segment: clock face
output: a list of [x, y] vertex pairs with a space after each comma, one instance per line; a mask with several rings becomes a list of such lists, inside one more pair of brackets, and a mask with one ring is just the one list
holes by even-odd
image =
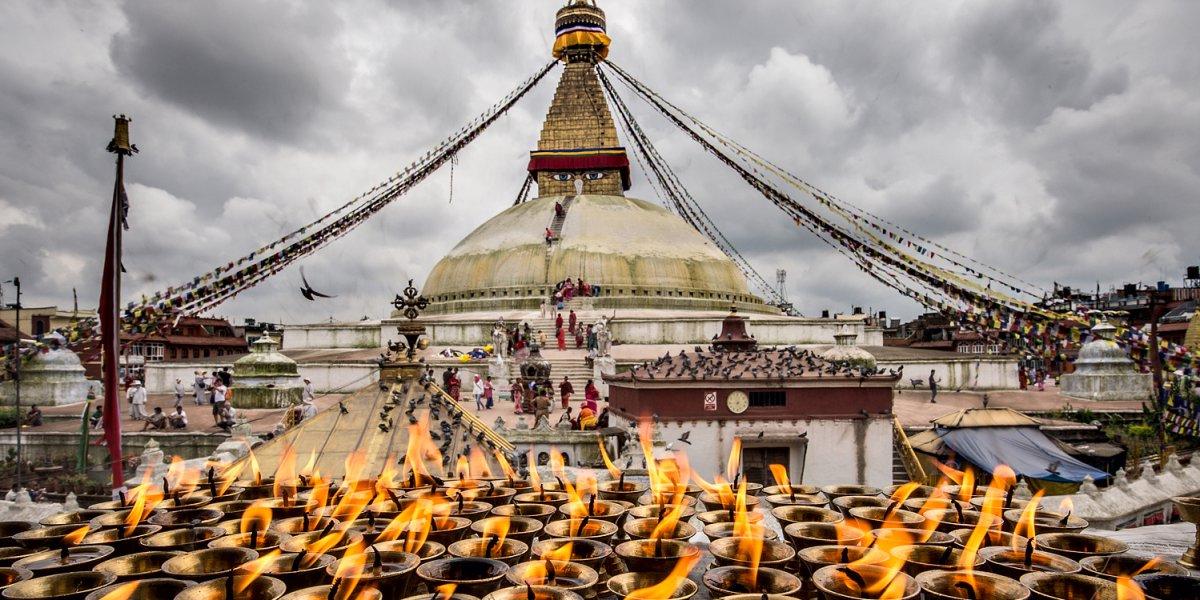
[[746, 411], [749, 406], [749, 400], [747, 394], [741, 391], [734, 391], [729, 393], [726, 399], [726, 405], [729, 410], [735, 414], [740, 414]]

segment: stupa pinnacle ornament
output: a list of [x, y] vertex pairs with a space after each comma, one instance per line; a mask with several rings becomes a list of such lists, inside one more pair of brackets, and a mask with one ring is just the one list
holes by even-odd
[[400, 322], [396, 330], [407, 342], [404, 360], [397, 362], [385, 359], [381, 364], [381, 381], [396, 379], [414, 379], [420, 375], [420, 365], [415, 359], [416, 350], [428, 347], [429, 341], [423, 337], [426, 332], [425, 327], [416, 320], [429, 304], [428, 298], [419, 294], [411, 278], [401, 294], [397, 294], [392, 303], [397, 315], [402, 315], [408, 320]]
[[606, 59], [611, 41], [606, 32], [606, 15], [596, 4], [595, 0], [571, 0], [567, 5], [559, 10], [556, 16], [555, 29], [556, 38], [553, 49], [554, 57], [571, 62], [575, 60], [593, 61]]

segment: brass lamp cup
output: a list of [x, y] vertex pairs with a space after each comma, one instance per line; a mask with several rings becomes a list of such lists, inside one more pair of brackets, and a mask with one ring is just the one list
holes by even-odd
[[151, 578], [115, 583], [88, 593], [84, 600], [102, 600], [110, 594], [120, 590], [119, 596], [128, 600], [160, 600], [174, 597], [188, 587], [195, 585], [195, 582], [178, 580], [166, 578]]
[[623, 482], [619, 480], [609, 480], [597, 484], [597, 494], [600, 499], [605, 500], [619, 500], [637, 503], [638, 498], [649, 489], [649, 485], [632, 482]]
[[[453, 516], [463, 517], [475, 522], [488, 516], [494, 507], [491, 503], [480, 501], [464, 501], [461, 507], [455, 502], [452, 502], [450, 515]], [[511, 505], [507, 503], [501, 506]]]
[[1119, 599], [1116, 582], [1077, 573], [1049, 573], [1039, 572], [1025, 574], [1020, 579], [1020, 583], [1031, 590], [1031, 598], [1038, 600], [1071, 600], [1084, 598], [1091, 600], [1115, 600]]
[[291, 538], [291, 536], [267, 529], [263, 531], [238, 533], [221, 537], [208, 542], [208, 548], [218, 548], [239, 547], [252, 549], [264, 554], [279, 547], [281, 543]]
[[[994, 529], [987, 530], [981, 543], [981, 547], [989, 547], [998, 546], [1011, 548], [1015, 542], [1017, 548], [1024, 548], [1028, 541], [1025, 537], [1008, 532]], [[972, 529], [963, 528], [949, 532], [955, 546], [961, 548], [965, 546], [973, 531]]]
[[[656, 585], [666, 578], [667, 573], [647, 572], [631, 572], [613, 576], [607, 581], [606, 586], [609, 592], [617, 598], [626, 598], [636, 590]], [[687, 600], [693, 597], [699, 591], [699, 587], [695, 582], [688, 579], [681, 579], [674, 590], [665, 600]]]
[[[279, 600], [328, 600], [330, 595], [331, 585], [320, 585], [294, 591], [286, 594]], [[355, 600], [382, 600], [382, 593], [376, 589], [360, 589], [356, 587], [354, 591]], [[420, 600], [428, 600], [428, 595], [420, 597]], [[453, 600], [459, 600], [460, 596], [455, 594]]]
[[976, 554], [970, 567], [964, 568], [958, 564], [962, 559], [963, 550], [949, 546], [938, 546], [921, 544], [898, 546], [890, 549], [890, 554], [898, 560], [903, 561], [903, 571], [913, 576], [926, 571], [939, 570], [953, 571], [962, 570], [976, 570], [984, 564], [984, 559]]
[[682, 489], [683, 495], [696, 501], [704, 490], [697, 484], [693, 483], [689, 483], [685, 486], [677, 484], [667, 484], [656, 486], [652, 486], [648, 494], [652, 497], [650, 503], [669, 503], [674, 496]]
[[490, 512], [491, 516], [522, 517], [531, 518], [541, 522], [543, 526], [549, 522], [551, 517], [555, 515], [557, 511], [556, 507], [546, 504], [524, 503], [512, 503], [504, 505], [498, 506], [491, 508]]
[[444, 545], [426, 540], [419, 546], [409, 550], [407, 540], [393, 540], [395, 541], [382, 542], [374, 544], [374, 548], [380, 551], [405, 552], [409, 552], [416, 555], [422, 563], [429, 562], [444, 557], [447, 551]]
[[1131, 578], [1138, 574], [1154, 574], [1189, 575], [1188, 570], [1172, 562], [1161, 560], [1147, 568], [1147, 563], [1152, 559], [1144, 556], [1128, 554], [1117, 554], [1113, 555], [1101, 555], [1085, 557], [1078, 561], [1082, 567], [1081, 573], [1114, 581], [1121, 577], [1127, 577]]
[[893, 528], [879, 528], [870, 531], [870, 539], [874, 541], [873, 545], [877, 547], [888, 548], [900, 545], [918, 544], [944, 547], [954, 545], [955, 539], [952, 535], [934, 530]]
[[141, 549], [141, 540], [161, 531], [162, 527], [155, 525], [138, 525], [128, 532], [123, 528], [115, 528], [93, 531], [82, 538], [80, 545], [107, 545], [115, 549], [118, 553], [135, 552]]
[[[927, 498], [934, 494], [937, 490], [933, 486], [925, 485], [918, 485], [909, 492], [907, 498]], [[881, 491], [883, 496], [890, 498], [894, 497], [896, 493], [899, 489], [908, 484], [897, 484], [884, 487]]]
[[4, 599], [17, 600], [35, 599], [40, 600], [82, 600], [90, 593], [113, 583], [116, 578], [110, 574], [92, 571], [60, 573], [17, 582], [4, 589], [0, 594]]
[[828, 498], [820, 494], [799, 494], [791, 495], [777, 494], [764, 497], [766, 502], [772, 507], [795, 506], [825, 507], [829, 505]]
[[235, 569], [243, 564], [259, 557], [259, 552], [246, 548], [209, 548], [191, 552], [168, 560], [162, 565], [162, 571], [169, 576], [199, 582], [226, 577]]
[[92, 504], [86, 507], [90, 510], [101, 510], [106, 512], [128, 508], [131, 505], [123, 503], [119, 500], [110, 500]]
[[949, 533], [957, 529], [974, 529], [982, 518], [990, 520], [988, 524], [989, 529], [1001, 530], [1002, 520], [994, 516], [972, 510], [963, 510], [961, 514], [956, 509], [935, 509], [924, 512], [926, 518], [938, 520], [937, 530]]
[[212, 497], [210, 503], [225, 502], [237, 500], [241, 499], [244, 492], [244, 488], [235, 486], [231, 486], [224, 491], [224, 493]]
[[282, 498], [270, 498], [258, 501], [257, 504], [271, 509], [272, 515], [272, 519], [278, 519], [302, 516], [307, 510], [306, 504], [295, 497], [286, 499]]
[[701, 550], [696, 546], [685, 541], [677, 540], [664, 540], [660, 542], [653, 540], [632, 540], [619, 544], [615, 549], [616, 554], [625, 564], [629, 572], [666, 573], [682, 558], [699, 555]]
[[[702, 512], [696, 515], [697, 519], [704, 525], [716, 523], [731, 523], [735, 521], [737, 517], [737, 513], [722, 509]], [[762, 512], [756, 510], [746, 511], [746, 518], [751, 523], [761, 523], [765, 517]], [[655, 510], [652, 516], [658, 518], [661, 507], [653, 504]], [[688, 509], [684, 509], [683, 515], [686, 515]], [[686, 519], [682, 515], [680, 519]]]
[[464, 558], [477, 557], [490, 558], [501, 561], [510, 566], [520, 563], [528, 559], [529, 553], [529, 545], [522, 541], [511, 539], [505, 539], [501, 542], [493, 545], [489, 550], [489, 541], [482, 538], [471, 538], [454, 542], [447, 547], [447, 553], [452, 556]]
[[759, 568], [756, 577], [752, 578], [752, 568], [740, 566], [718, 566], [705, 571], [701, 580], [713, 598], [745, 593], [795, 595], [801, 590], [802, 584], [800, 578], [790, 573], [774, 568]]
[[566, 561], [551, 561], [556, 576], [552, 581], [546, 577], [544, 559], [519, 563], [513, 566], [506, 575], [507, 581], [516, 586], [523, 586], [527, 584], [533, 586], [550, 586], [568, 590], [583, 596], [592, 596], [591, 590], [599, 582], [599, 574], [595, 569], [578, 563]]
[[20, 581], [28, 580], [33, 578], [33, 572], [23, 568], [13, 567], [0, 567], [0, 591]]
[[7, 567], [19, 560], [47, 550], [45, 547], [31, 548], [27, 548], [20, 546], [15, 546], [11, 547], [0, 547], [0, 567]]
[[544, 585], [540, 586], [523, 586], [498, 589], [484, 596], [483, 600], [582, 600], [581, 595], [563, 588]]
[[874, 496], [881, 495], [882, 491], [877, 487], [862, 485], [830, 485], [819, 488], [822, 493], [832, 501], [840, 497], [847, 496]]
[[217, 522], [219, 523], [213, 526], [222, 530], [224, 535], [231, 535], [241, 533], [241, 518]]
[[893, 573], [890, 569], [876, 565], [833, 565], [821, 568], [813, 574], [813, 583], [825, 600], [852, 600], [878, 598], [882, 593], [871, 593], [862, 589], [847, 572], [852, 571], [862, 580], [868, 582], [868, 589], [877, 582], [885, 582], [881, 592], [898, 579], [903, 582], [903, 593], [894, 600], [914, 600], [921, 592], [921, 588], [913, 577], [901, 571]]
[[114, 553], [114, 548], [110, 546], [98, 545], [76, 546], [66, 548], [67, 554], [65, 561], [61, 550], [47, 550], [27, 557], [13, 563], [13, 567], [30, 570], [38, 577], [54, 574], [69, 572], [87, 571], [105, 560]]
[[[703, 492], [698, 498], [700, 502], [706, 510], [717, 510], [721, 509], [728, 510], [734, 507], [736, 501], [733, 497], [727, 498], [723, 498], [719, 495], [708, 492]], [[760, 498], [747, 493], [745, 497], [745, 504], [747, 509], [751, 510], [758, 506], [760, 502]]]
[[790, 486], [774, 485], [765, 487], [760, 490], [760, 494], [765, 496], [778, 495], [789, 495], [794, 492], [797, 495], [815, 495], [820, 493], [820, 487], [811, 485], [797, 484], [792, 483]]
[[368, 545], [373, 545], [390, 521], [382, 518], [376, 518], [373, 522], [369, 519], [357, 519], [353, 521], [339, 523], [336, 529], [343, 530], [349, 529], [357, 531], [363, 535], [364, 543]]
[[784, 534], [788, 540], [798, 552], [803, 549], [817, 546], [840, 545], [858, 546], [864, 542], [865, 534], [857, 528], [840, 523], [801, 522], [790, 524], [784, 527]]
[[205, 507], [220, 511], [225, 514], [225, 518], [229, 520], [239, 520], [247, 509], [256, 503], [252, 500], [248, 500], [243, 497], [242, 499], [219, 502], [213, 502]]
[[445, 546], [461, 539], [467, 535], [470, 530], [472, 523], [469, 519], [462, 517], [439, 517], [433, 519], [431, 528], [428, 534], [427, 539], [434, 541]]
[[[405, 552], [389, 552], [376, 550], [367, 552], [366, 566], [358, 580], [358, 586], [377, 589], [387, 598], [393, 598], [402, 597], [407, 589], [413, 574], [421, 563], [419, 558], [413, 554]], [[326, 573], [330, 578], [334, 578], [338, 569], [337, 562], [326, 566]], [[374, 568], [375, 555], [377, 551], [379, 558], [379, 569]]]
[[196, 492], [189, 494], [180, 496], [179, 498], [171, 497], [165, 498], [155, 507], [168, 511], [182, 510], [200, 508], [212, 502], [212, 498], [206, 494]]
[[1083, 569], [1079, 563], [1066, 557], [1038, 550], [1034, 550], [1030, 555], [1030, 567], [1025, 567], [1025, 550], [1015, 550], [1005, 547], [994, 546], [980, 549], [978, 554], [986, 560], [984, 570], [1019, 580], [1024, 575], [1031, 572], [1078, 573]]
[[[636, 504], [640, 506], [672, 506], [675, 502], [675, 497], [668, 495], [656, 495], [649, 492], [638, 497]], [[698, 507], [699, 503], [698, 499], [694, 497], [685, 495], [679, 498], [679, 503], [689, 507]]]
[[[1031, 594], [1029, 589], [1020, 584], [1017, 580], [995, 574], [977, 571], [971, 574], [959, 571], [930, 570], [914, 576], [923, 593], [925, 600], [967, 600], [973, 598], [992, 600], [1027, 600]], [[963, 587], [970, 587], [973, 592], [967, 592]]]
[[416, 570], [417, 577], [431, 590], [441, 585], [452, 583], [456, 585], [456, 591], [473, 596], [481, 596], [497, 588], [508, 571], [509, 566], [498, 560], [477, 557], [471, 558], [451, 557], [431, 561], [420, 565]]
[[1144, 590], [1148, 598], [1159, 600], [1166, 600], [1178, 598], [1195, 598], [1200, 597], [1200, 577], [1160, 573], [1146, 573], [1134, 577], [1134, 581]]
[[[1035, 531], [1042, 533], [1069, 533], [1081, 531], [1089, 526], [1088, 521], [1073, 515], [1067, 516], [1057, 512], [1039, 510], [1034, 513], [1034, 521]], [[1012, 509], [1003, 512], [1004, 530], [1012, 531], [1021, 518], [1023, 510]]]
[[[559, 549], [562, 545], [568, 543], [572, 543], [570, 561], [588, 566], [596, 570], [600, 571], [613, 553], [613, 548], [606, 543], [591, 539], [577, 538], [548, 538], [538, 540], [531, 548], [531, 556], [536, 557], [544, 556], [548, 552]], [[665, 547], [668, 542], [664, 542]]]
[[1200, 497], [1179, 496], [1172, 499], [1182, 519], [1187, 522], [1197, 525], [1196, 535], [1193, 544], [1183, 554], [1179, 560], [1180, 564], [1189, 569], [1200, 569]]
[[11, 541], [11, 537], [19, 533], [26, 532], [34, 528], [34, 523], [23, 521], [0, 521], [0, 546], [8, 546], [15, 545], [15, 542]]
[[168, 511], [153, 515], [146, 521], [150, 524], [160, 526], [164, 529], [174, 529], [201, 526], [214, 526], [225, 517], [224, 513], [213, 509], [205, 508], [194, 508]]
[[[41, 526], [72, 525], [81, 525], [88, 522], [92, 519], [111, 511], [103, 510], [81, 509], [79, 510], [57, 513], [41, 519], [38, 523]], [[6, 542], [12, 534], [4, 534], [4, 539]]]
[[532, 491], [518, 494], [513, 497], [512, 503], [519, 504], [540, 504], [552, 506], [556, 510], [570, 500], [569, 496], [566, 492], [552, 491], [547, 489], [544, 491]]
[[[90, 529], [95, 530], [108, 529], [127, 526], [127, 521], [129, 520], [132, 509], [110, 512], [94, 517], [89, 523]], [[164, 513], [161, 509], [155, 509], [143, 515], [142, 518], [147, 521], [151, 517]]]
[[[322, 531], [313, 531], [292, 536], [279, 544], [279, 549], [284, 553], [298, 553], [303, 550], [307, 551], [308, 547], [323, 537]], [[344, 534], [337, 544], [324, 552], [337, 558], [341, 558], [350, 546], [363, 541], [363, 535], [355, 530], [345, 530]]]
[[188, 552], [207, 547], [209, 541], [226, 535], [223, 529], [214, 526], [204, 527], [184, 528], [162, 531], [140, 539], [139, 543], [144, 548], [153, 550], [178, 551]]
[[118, 582], [161, 577], [162, 573], [161, 565], [170, 559], [184, 554], [178, 551], [145, 551], [111, 558], [95, 565], [94, 570], [113, 574]]
[[216, 579], [202, 582], [184, 589], [175, 596], [175, 600], [279, 600], [287, 591], [284, 583], [278, 579], [268, 576], [260, 576], [252, 581], [244, 590], [237, 592], [232, 596], [227, 595], [228, 583], [223, 579]]
[[[636, 505], [627, 509], [626, 514], [626, 520], [650, 518], [658, 519], [671, 511], [675, 507], [664, 505]], [[696, 515], [695, 507], [685, 506], [680, 508], [680, 521], [686, 521]], [[762, 519], [760, 515], [756, 520]]]
[[[655, 518], [632, 519], [624, 524], [623, 531], [633, 540], [649, 539], [660, 523], [659, 519]], [[696, 528], [680, 519], [671, 531], [664, 531], [662, 537], [665, 539], [686, 541], [698, 533]]]
[[608, 545], [618, 530], [617, 525], [608, 521], [596, 520], [590, 520], [584, 525], [580, 519], [568, 519], [550, 522], [544, 527], [545, 536], [552, 538], [580, 538], [594, 540]]
[[558, 511], [565, 518], [581, 518], [586, 514], [593, 520], [607, 521], [616, 524], [621, 519], [625, 512], [625, 508], [616, 502], [598, 499], [593, 502], [581, 501], [571, 502], [558, 507]]
[[[729, 522], [707, 524], [703, 528], [703, 532], [710, 540], [714, 540], [722, 538], [732, 537], [737, 534], [737, 524]], [[749, 528], [753, 536], [771, 540], [778, 539], [778, 535], [770, 528], [761, 523], [751, 523]]]
[[[746, 538], [730, 537], [712, 541], [709, 545], [709, 550], [713, 554], [716, 564], [722, 566], [752, 566], [751, 561], [743, 558], [739, 551], [739, 545], [748, 540]], [[794, 561], [796, 554], [795, 550], [785, 542], [777, 540], [762, 540], [763, 545], [759, 561], [760, 567], [769, 567], [779, 569], [787, 569]]]
[[243, 490], [240, 499], [245, 500], [256, 500], [274, 497], [274, 482], [273, 478], [265, 477], [258, 482], [244, 480], [235, 482], [235, 485]]
[[870, 506], [861, 506], [849, 510], [847, 518], [867, 524], [866, 530], [888, 527], [917, 528], [927, 519], [920, 514], [896, 508], [890, 510], [886, 507]]
[[268, 529], [274, 531], [290, 535], [294, 535], [311, 531], [322, 531], [332, 520], [336, 528], [341, 523], [336, 519], [331, 519], [327, 517], [320, 517], [312, 516], [307, 519], [308, 526], [305, 530], [305, 520], [303, 516], [298, 517], [291, 517], [277, 520], [273, 520]]
[[509, 523], [507, 538], [523, 542], [527, 546], [532, 544], [534, 537], [543, 530], [543, 524], [537, 520], [525, 517], [489, 517], [470, 524], [471, 531], [480, 536], [484, 536], [486, 531], [501, 520], [507, 519]]
[[329, 555], [319, 555], [310, 563], [306, 563], [307, 566], [295, 564], [299, 554], [288, 553], [278, 555], [267, 564], [263, 573], [282, 581], [288, 589], [302, 589], [331, 582], [325, 569], [338, 560], [334, 557]]
[[886, 508], [891, 502], [890, 500], [881, 496], [866, 496], [852, 495], [838, 497], [831, 502], [833, 508], [839, 511], [845, 516], [849, 516], [850, 510], [854, 508], [863, 507], [877, 507]]
[[[314, 586], [310, 588], [299, 589], [286, 594], [279, 600], [329, 600], [329, 594], [330, 586]], [[383, 593], [380, 593], [378, 589], [366, 589], [354, 588], [354, 600], [383, 600]], [[450, 600], [460, 600], [461, 596], [457, 594]], [[430, 600], [427, 595], [422, 595], [420, 600]]]
[[471, 500], [485, 502], [495, 506], [506, 504], [512, 501], [517, 493], [515, 489], [503, 487], [496, 487], [494, 488], [480, 488], [457, 490], [450, 490], [450, 495], [448, 496], [452, 502], [456, 502], [458, 497], [462, 497], [466, 500]]
[[1034, 537], [1035, 545], [1040, 549], [1078, 561], [1089, 556], [1103, 556], [1119, 554], [1128, 551], [1128, 544], [1114, 539], [1096, 535], [1083, 533], [1043, 533]]
[[[1030, 504], [1031, 500], [1027, 499], [1011, 498], [1002, 506], [1002, 510], [1024, 510]], [[986, 500], [986, 497], [975, 497], [970, 500], [971, 509], [978, 511], [982, 511]]]
[[862, 546], [827, 545], [809, 547], [797, 551], [797, 555], [806, 572], [810, 577], [821, 568], [833, 565], [855, 564], [860, 565], [880, 565], [892, 559], [889, 554], [879, 549]]
[[837, 523], [844, 521], [844, 516], [837, 511], [821, 507], [800, 505], [787, 505], [774, 507], [770, 513], [784, 526], [794, 523], [808, 522]]
[[927, 512], [933, 510], [947, 510], [955, 511], [955, 505], [964, 510], [971, 510], [972, 508], [968, 502], [962, 502], [958, 500], [944, 497], [929, 497], [927, 498], [911, 498], [903, 502], [901, 506], [906, 510], [919, 513], [923, 515]]
[[10, 538], [24, 548], [48, 547], [53, 548], [61, 547], [65, 536], [79, 530], [80, 525], [72, 524], [43, 527], [32, 529], [14, 534]]

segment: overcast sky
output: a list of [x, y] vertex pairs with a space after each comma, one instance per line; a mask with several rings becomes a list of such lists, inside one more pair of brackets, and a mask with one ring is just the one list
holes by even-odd
[[[1196, 41], [1200, 3], [1113, 0], [957, 2], [601, 0], [609, 18], [612, 60], [691, 113], [825, 189], [990, 264], [1049, 287], [1052, 280], [1086, 287], [1163, 279], [1178, 283], [1185, 265], [1200, 263], [1200, 54]], [[95, 307], [112, 175], [111, 114], [132, 115], [132, 139], [143, 151], [127, 164], [132, 229], [126, 234], [127, 299], [171, 285], [252, 250], [375, 185], [482, 111], [548, 60], [557, 0], [171, 1], [9, 0], [0, 7], [0, 280], [21, 276], [28, 305], [69, 302], [76, 286], [84, 307]], [[298, 295], [299, 273], [294, 267], [215, 311], [218, 315], [290, 322], [386, 316], [388, 300], [412, 277], [421, 283], [436, 260], [481, 222], [513, 203], [557, 78], [557, 72], [460, 156], [451, 189], [447, 167], [351, 234], [302, 262], [313, 286], [340, 297], [312, 304]], [[862, 305], [909, 317], [920, 308], [855, 271], [628, 93], [640, 121], [697, 199], [765, 277], [787, 268], [789, 297], [807, 314]], [[636, 172], [630, 195], [656, 201], [644, 176]]]

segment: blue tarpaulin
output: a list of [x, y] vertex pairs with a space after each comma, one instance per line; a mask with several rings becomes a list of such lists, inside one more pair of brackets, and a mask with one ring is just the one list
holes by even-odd
[[1002, 464], [1007, 465], [1019, 475], [1029, 478], [1065, 483], [1080, 483], [1086, 475], [1097, 481], [1107, 478], [1107, 474], [1066, 454], [1039, 429], [1027, 427], [981, 427], [977, 428], [937, 429], [937, 433], [945, 444], [962, 457], [978, 467], [990, 472]]

